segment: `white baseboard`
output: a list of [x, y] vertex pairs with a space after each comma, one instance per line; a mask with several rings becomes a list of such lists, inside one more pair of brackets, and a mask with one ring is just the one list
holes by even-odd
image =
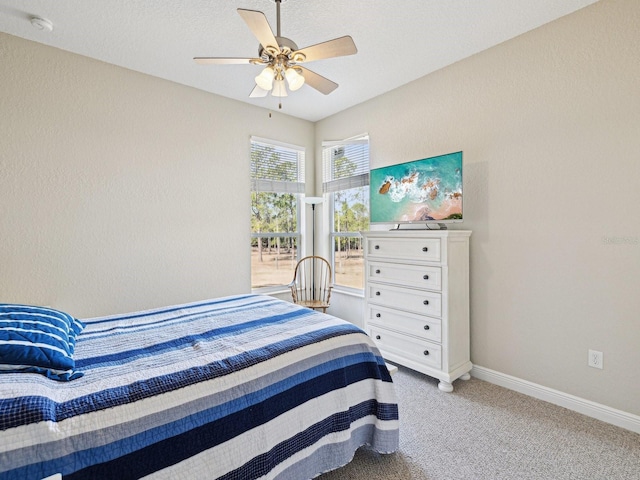
[[483, 367], [474, 365], [471, 372], [472, 376], [479, 379], [557, 405], [634, 432], [640, 433], [640, 416], [629, 413], [587, 400], [556, 390]]

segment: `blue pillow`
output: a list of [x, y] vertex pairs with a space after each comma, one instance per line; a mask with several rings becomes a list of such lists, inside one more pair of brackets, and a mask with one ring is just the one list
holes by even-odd
[[0, 304], [0, 373], [38, 373], [59, 381], [69, 381], [80, 377], [84, 374], [75, 370], [75, 362], [73, 356], [77, 337], [85, 326], [82, 322], [63, 312], [46, 307], [11, 304]]

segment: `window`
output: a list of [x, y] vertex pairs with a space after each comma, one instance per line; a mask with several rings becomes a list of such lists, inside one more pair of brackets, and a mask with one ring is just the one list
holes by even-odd
[[358, 232], [369, 228], [369, 137], [365, 135], [356, 138], [334, 142], [323, 142], [323, 192], [328, 198], [331, 230], [330, 235], [332, 256], [331, 261], [334, 274], [334, 285], [357, 289], [364, 289], [364, 260], [362, 238]]
[[304, 148], [268, 140], [251, 137], [251, 287], [255, 289], [287, 285], [292, 279], [298, 257], [298, 246], [300, 242], [300, 205], [301, 195], [304, 191]]

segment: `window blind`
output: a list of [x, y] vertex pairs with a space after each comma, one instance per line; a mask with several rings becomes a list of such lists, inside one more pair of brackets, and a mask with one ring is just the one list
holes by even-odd
[[339, 141], [327, 141], [322, 143], [323, 165], [323, 182], [322, 187], [323, 193], [334, 192], [369, 185], [369, 138], [367, 134], [356, 138]]
[[304, 181], [305, 161], [304, 148], [275, 141], [251, 137], [251, 191], [286, 193], [304, 193], [305, 189]]

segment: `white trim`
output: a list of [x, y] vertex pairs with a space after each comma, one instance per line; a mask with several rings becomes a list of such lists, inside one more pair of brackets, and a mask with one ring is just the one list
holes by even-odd
[[341, 294], [356, 297], [362, 299], [364, 298], [364, 289], [359, 289], [354, 287], [350, 287], [345, 285], [335, 284], [334, 282], [332, 290], [332, 294]]
[[276, 295], [287, 294], [291, 295], [291, 290], [286, 285], [282, 286], [281, 284], [276, 286], [260, 287], [251, 289], [251, 293], [261, 295], [272, 295], [270, 296]]
[[471, 373], [473, 377], [548, 402], [634, 432], [640, 434], [640, 416], [629, 413], [556, 390], [483, 367], [474, 365]]
[[357, 144], [366, 145], [369, 141], [368, 134], [364, 134], [351, 138], [355, 138], [353, 140], [349, 139], [342, 140], [328, 141], [322, 141], [322, 147], [342, 146], [346, 144], [357, 145]]
[[299, 152], [305, 153], [305, 147], [276, 140], [255, 136], [250, 136], [250, 141], [267, 145], [272, 145], [281, 147], [285, 148]]
[[322, 143], [322, 147], [341, 146], [346, 144], [344, 143], [357, 144], [367, 144], [369, 141], [369, 134], [365, 132], [361, 134], [353, 136], [343, 140], [323, 141]]

